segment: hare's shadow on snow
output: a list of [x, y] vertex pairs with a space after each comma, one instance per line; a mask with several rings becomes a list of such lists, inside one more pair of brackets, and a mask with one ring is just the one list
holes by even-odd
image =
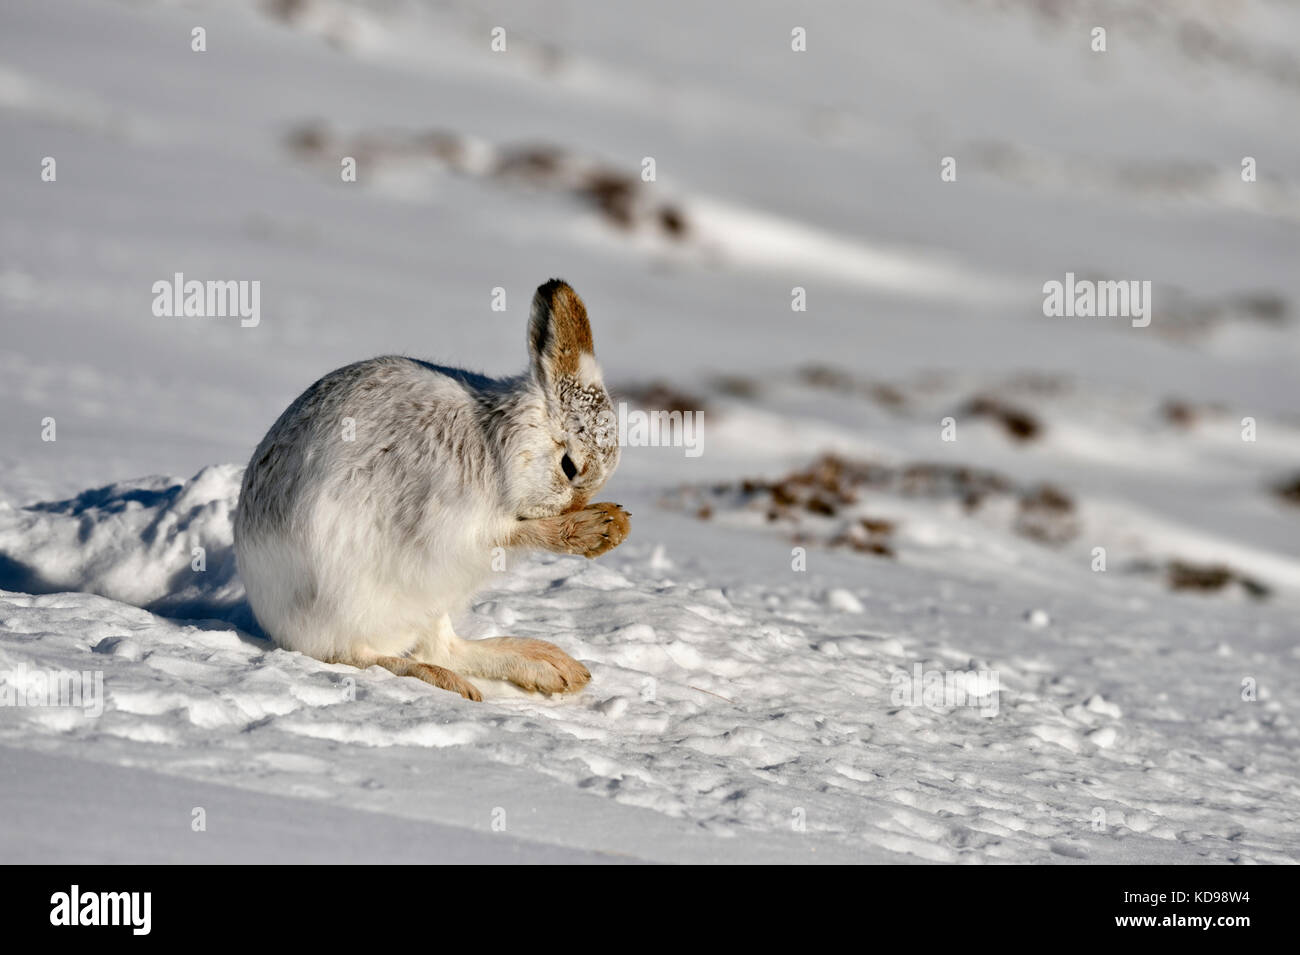
[[[208, 630], [227, 630], [233, 627], [240, 640], [259, 649], [270, 650], [273, 644], [258, 623], [246, 599], [200, 594], [183, 594], [182, 578], [193, 578], [188, 571], [179, 571], [172, 579], [169, 595], [141, 608], [173, 622]], [[69, 588], [51, 583], [35, 569], [0, 552], [0, 590], [36, 595], [45, 595], [70, 592]]]
[[194, 627], [198, 629], [216, 631], [234, 629], [239, 640], [264, 652], [275, 648], [273, 643], [258, 623], [246, 599], [241, 599], [236, 602], [219, 602], [200, 599], [174, 604], [166, 599], [142, 608], [176, 623]]
[[[165, 596], [142, 606], [144, 610], [176, 622], [206, 630], [224, 630], [233, 627], [241, 640], [260, 649], [269, 649], [273, 645], [253, 615], [237, 573], [233, 542], [216, 547], [209, 545], [204, 572], [200, 574], [186, 564], [168, 576]], [[113, 485], [86, 490], [67, 500], [26, 504], [25, 510], [82, 519], [79, 536], [84, 543], [95, 528], [99, 515], [117, 515], [133, 505], [158, 512], [155, 520], [139, 534], [144, 545], [153, 545], [164, 514], [176, 514], [172, 507], [186, 488], [186, 482], [177, 481], [159, 489]], [[48, 580], [38, 569], [0, 551], [0, 589], [34, 595], [44, 595], [69, 592], [87, 592]], [[183, 519], [193, 516], [194, 511], [181, 515]]]

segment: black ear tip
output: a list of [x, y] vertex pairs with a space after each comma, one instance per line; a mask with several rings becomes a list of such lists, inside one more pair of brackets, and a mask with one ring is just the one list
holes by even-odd
[[552, 278], [545, 283], [539, 286], [536, 294], [549, 303], [556, 292], [566, 288], [572, 288], [563, 279], [557, 278]]

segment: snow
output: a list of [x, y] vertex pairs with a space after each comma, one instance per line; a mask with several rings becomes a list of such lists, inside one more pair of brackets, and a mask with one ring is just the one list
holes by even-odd
[[[1279, 117], [1295, 113], [1297, 10], [1270, 3], [1155, 11], [1139, 2], [1107, 5], [1111, 53], [1090, 53], [1088, 11], [1043, 19], [1034, 5], [929, 0], [869, 11], [844, 4], [804, 11], [663, 3], [652, 14], [620, 6], [309, 2], [287, 23], [260, 4], [14, 2], [0, 12], [0, 649], [0, 858], [11, 861], [1299, 862], [1300, 510], [1271, 489], [1300, 469], [1299, 142]], [[604, 495], [633, 513], [631, 539], [598, 561], [542, 554], [510, 561], [457, 624], [465, 636], [541, 636], [587, 663], [594, 678], [580, 696], [548, 699], [485, 682], [480, 705], [377, 668], [362, 672], [273, 648], [250, 616], [232, 557], [231, 524], [244, 462], [276, 414], [322, 372], [365, 356], [398, 351], [505, 375], [523, 367], [525, 303], [552, 274], [569, 279], [587, 301], [606, 380], [616, 393], [664, 380], [704, 408], [704, 453], [630, 447]], [[1153, 323], [1043, 317], [1041, 287], [1067, 273], [1153, 281]], [[262, 281], [262, 323], [154, 317], [151, 286], [174, 275]], [[650, 154], [660, 174], [622, 229], [581, 191], [593, 169], [635, 177]], [[495, 174], [498, 160], [533, 145], [558, 149], [557, 171], [517, 180]], [[1187, 23], [1215, 25], [1237, 56], [1189, 52]], [[413, 146], [437, 129], [464, 149], [451, 160]], [[340, 182], [335, 147], [363, 155], [357, 184]], [[63, 679], [88, 692], [78, 705], [40, 705]], [[324, 155], [291, 149], [295, 132], [320, 126]], [[792, 16], [809, 31], [809, 53], [788, 53]], [[678, 237], [654, 224], [666, 204], [688, 223]], [[488, 51], [492, 26], [507, 26], [509, 53]], [[1260, 182], [1239, 182], [1243, 155], [1258, 158]], [[938, 181], [942, 156], [958, 158], [958, 182]], [[208, 53], [189, 51], [193, 26], [207, 27]], [[40, 182], [43, 156], [58, 159], [58, 181]], [[790, 311], [793, 287], [806, 288], [808, 311]], [[848, 462], [823, 484], [818, 460]]]

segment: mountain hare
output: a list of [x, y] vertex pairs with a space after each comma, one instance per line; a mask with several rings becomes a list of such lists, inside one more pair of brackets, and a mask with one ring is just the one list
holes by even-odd
[[629, 515], [616, 503], [588, 503], [612, 475], [619, 458], [612, 407], [595, 360], [590, 327], [583, 302], [568, 284], [553, 279], [537, 289], [527, 330], [532, 371], [503, 381], [403, 357], [381, 357], [340, 368], [314, 383], [280, 416], [255, 451], [245, 473], [234, 526], [238, 567], [256, 618], [278, 645], [329, 662], [384, 668], [481, 701], [481, 694], [465, 677], [499, 678], [545, 694], [578, 690], [590, 680], [589, 670], [549, 642], [513, 636], [467, 641], [454, 634], [450, 620], [490, 573], [494, 548], [548, 550], [593, 558], [622, 543], [629, 531]]

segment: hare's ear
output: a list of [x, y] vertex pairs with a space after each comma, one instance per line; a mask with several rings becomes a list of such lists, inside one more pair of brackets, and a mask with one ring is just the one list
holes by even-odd
[[532, 301], [528, 338], [534, 376], [543, 389], [550, 392], [564, 376], [582, 379], [583, 367], [594, 367], [594, 345], [585, 306], [575, 291], [562, 280], [552, 279], [538, 288]]

